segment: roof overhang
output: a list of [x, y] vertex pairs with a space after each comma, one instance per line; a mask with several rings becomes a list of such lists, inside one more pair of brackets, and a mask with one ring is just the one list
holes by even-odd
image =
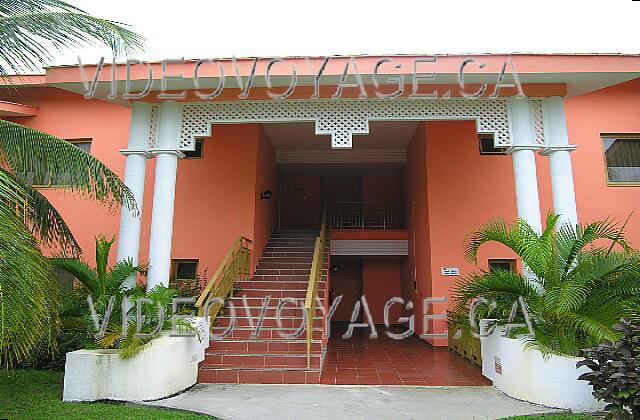
[[38, 111], [38, 107], [34, 106], [11, 102], [4, 101], [0, 101], [0, 117], [28, 117], [37, 115]]
[[[466, 92], [475, 92], [485, 83], [488, 87], [486, 95], [490, 94], [497, 82], [512, 84], [519, 81], [528, 96], [576, 96], [629, 81], [640, 77], [640, 55], [595, 54], [488, 54], [484, 55], [447, 55], [425, 56], [417, 55], [312, 57], [213, 59], [200, 63], [196, 60], [139, 63], [130, 66], [128, 77], [126, 64], [105, 64], [97, 75], [98, 65], [52, 67], [47, 69], [46, 85], [85, 95], [87, 86], [96, 78], [95, 97], [106, 100], [129, 102], [122, 98], [128, 79], [131, 92], [139, 92], [148, 87], [150, 92], [143, 100], [157, 101], [162, 88], [162, 75], [170, 76], [166, 81], [165, 91], [172, 93], [186, 91], [186, 100], [201, 100], [195, 94], [197, 89], [208, 93], [221, 86], [221, 79], [224, 78], [224, 90], [216, 100], [236, 100], [250, 78], [252, 89], [247, 99], [269, 99], [269, 84], [273, 93], [283, 93], [292, 83], [292, 75], [295, 68], [296, 82], [291, 98], [310, 98], [315, 92], [316, 84], [320, 84], [320, 97], [333, 97], [339, 84], [363, 84], [370, 98], [376, 98], [375, 89], [391, 92], [398, 88], [400, 79], [403, 86], [403, 96], [410, 95], [417, 85], [418, 93], [430, 93], [435, 90], [440, 95], [462, 96], [459, 81], [462, 73]], [[362, 91], [358, 88], [345, 88], [342, 97], [358, 97]], [[516, 90], [507, 88], [500, 91], [503, 96], [513, 94]], [[194, 73], [198, 68], [197, 84]]]

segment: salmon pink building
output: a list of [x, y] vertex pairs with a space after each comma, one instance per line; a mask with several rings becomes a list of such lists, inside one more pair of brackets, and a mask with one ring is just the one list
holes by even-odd
[[[378, 56], [298, 58], [222, 59], [51, 67], [45, 75], [16, 77], [0, 98], [0, 117], [73, 141], [117, 172], [134, 194], [142, 217], [125, 210], [111, 212], [94, 203], [79, 201], [58, 185], [42, 185], [42, 190], [63, 215], [90, 259], [95, 235], [117, 235], [117, 258], [149, 264], [147, 287], [188, 282], [209, 284], [205, 298], [223, 290], [221, 280], [238, 254], [247, 259], [222, 296], [237, 309], [217, 311], [212, 333], [227, 335], [213, 338], [199, 367], [199, 382], [458, 385], [487, 384], [478, 366], [445, 349], [451, 344], [444, 315], [456, 277], [476, 269], [463, 258], [462, 247], [466, 234], [491, 219], [523, 219], [539, 230], [548, 211], [555, 211], [565, 223], [629, 217], [640, 203], [640, 57], [620, 55], [510, 55]], [[504, 267], [521, 270], [520, 261], [503, 247], [489, 246], [480, 250], [479, 268]], [[640, 244], [637, 214], [628, 223], [629, 239]], [[257, 335], [245, 308], [257, 319], [262, 312], [264, 322]], [[415, 333], [398, 341], [386, 333], [400, 334], [412, 325]], [[352, 323], [353, 337], [342, 338]]]

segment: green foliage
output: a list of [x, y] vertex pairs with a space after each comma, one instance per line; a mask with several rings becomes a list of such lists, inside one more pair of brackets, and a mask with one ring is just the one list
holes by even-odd
[[[52, 352], [56, 343], [50, 338], [55, 336], [57, 329], [56, 315], [57, 303], [57, 295], [51, 268], [37, 248], [37, 240], [26, 227], [21, 219], [2, 203], [0, 199], [0, 365], [9, 366], [26, 360], [33, 349], [44, 339], [48, 340], [47, 350]], [[0, 191], [2, 187], [0, 179]]]
[[[620, 336], [612, 327], [623, 315], [637, 320], [640, 316], [640, 259], [637, 252], [626, 243], [623, 228], [609, 220], [578, 226], [557, 226], [558, 215], [549, 214], [544, 231], [540, 235], [524, 221], [520, 220], [511, 226], [501, 220], [491, 221], [469, 235], [465, 244], [465, 258], [475, 263], [479, 247], [488, 242], [498, 242], [512, 249], [522, 260], [525, 270], [524, 274], [504, 270], [478, 271], [458, 280], [453, 295], [453, 305], [449, 319], [454, 328], [467, 328], [468, 321], [463, 321], [473, 300], [483, 297], [496, 302], [495, 308], [483, 307], [478, 313], [478, 318], [496, 319], [498, 324], [507, 324], [512, 305], [522, 296], [533, 324], [535, 336], [526, 345], [536, 347], [545, 354], [580, 355], [581, 349], [605, 340], [615, 340]], [[524, 323], [523, 316], [519, 313], [513, 323]]]
[[42, 66], [50, 64], [53, 57], [50, 50], [74, 49], [87, 45], [102, 44], [107, 46], [117, 55], [128, 54], [141, 49], [144, 39], [120, 23], [91, 16], [81, 9], [60, 0], [0, 0], [0, 43], [3, 47], [0, 51], [0, 76], [9, 74], [36, 71]]
[[613, 328], [621, 333], [621, 340], [614, 342], [606, 341], [593, 348], [584, 349], [586, 360], [577, 363], [577, 367], [586, 366], [592, 371], [579, 376], [580, 380], [588, 381], [593, 388], [593, 395], [599, 400], [604, 400], [607, 404], [605, 410], [609, 413], [608, 418], [617, 420], [636, 419], [640, 418], [640, 322], [633, 323], [627, 319], [623, 319]]
[[[67, 189], [83, 197], [95, 200], [111, 208], [121, 204], [134, 211], [136, 207], [132, 194], [113, 172], [96, 159], [68, 142], [38, 130], [0, 119], [0, 365], [7, 366], [25, 362], [34, 350], [42, 351], [43, 345], [49, 355], [55, 352], [57, 334], [60, 322], [57, 318], [58, 297], [51, 266], [39, 250], [41, 246], [57, 248], [64, 253], [80, 255], [80, 248], [64, 220], [48, 200], [21, 177], [28, 173], [33, 174], [35, 183], [48, 177], [63, 181]], [[6, 77], [10, 73], [39, 70], [40, 66], [51, 63], [50, 49], [74, 48], [84, 44], [95, 43], [107, 45], [117, 54], [135, 50], [141, 46], [142, 38], [118, 23], [93, 17], [73, 6], [58, 0], [0, 0], [0, 77], [10, 82]]]
[[[146, 344], [159, 337], [162, 331], [172, 329], [173, 300], [178, 296], [177, 289], [168, 288], [163, 285], [158, 285], [145, 294], [143, 287], [137, 286], [122, 293], [130, 300], [132, 306], [127, 313], [127, 328], [123, 335], [123, 324], [121, 307], [114, 309], [104, 336], [96, 341], [97, 346], [104, 349], [117, 348], [121, 357], [125, 359], [134, 357], [143, 349]], [[180, 319], [176, 322], [179, 333], [197, 333], [197, 329], [186, 320]], [[178, 309], [177, 314], [188, 314], [193, 312], [185, 310]], [[140, 311], [140, 325], [138, 325], [137, 310], [139, 305]], [[147, 336], [140, 337], [140, 333]]]
[[28, 359], [20, 365], [24, 367], [51, 370], [63, 370], [66, 359], [66, 353], [84, 348], [90, 348], [95, 346], [92, 334], [92, 321], [86, 312], [86, 294], [77, 288], [73, 288], [69, 290], [61, 290], [58, 311], [59, 326], [55, 340], [56, 344], [52, 352], [48, 350], [48, 339], [43, 339], [31, 353]]

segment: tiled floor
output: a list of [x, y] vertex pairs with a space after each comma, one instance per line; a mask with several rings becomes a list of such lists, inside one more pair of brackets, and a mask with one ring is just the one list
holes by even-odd
[[378, 330], [378, 339], [368, 339], [369, 331], [360, 328], [355, 331], [352, 338], [348, 339], [341, 338], [347, 325], [336, 323], [332, 331], [321, 379], [321, 384], [368, 385], [417, 385], [440, 386], [470, 386], [491, 385], [490, 381], [483, 377], [479, 367], [455, 355], [446, 349], [435, 349], [415, 336], [402, 340], [396, 340], [388, 337], [383, 330]]

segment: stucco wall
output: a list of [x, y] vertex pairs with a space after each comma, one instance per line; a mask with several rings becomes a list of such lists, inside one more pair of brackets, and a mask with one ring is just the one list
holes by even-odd
[[[401, 297], [401, 261], [398, 259], [364, 259], [362, 262], [362, 273], [363, 293], [366, 297], [367, 301], [372, 317], [374, 323], [379, 324], [384, 324], [384, 308], [387, 301], [394, 297]], [[389, 310], [389, 322], [392, 324], [396, 323], [401, 314], [401, 305], [395, 303]]]

